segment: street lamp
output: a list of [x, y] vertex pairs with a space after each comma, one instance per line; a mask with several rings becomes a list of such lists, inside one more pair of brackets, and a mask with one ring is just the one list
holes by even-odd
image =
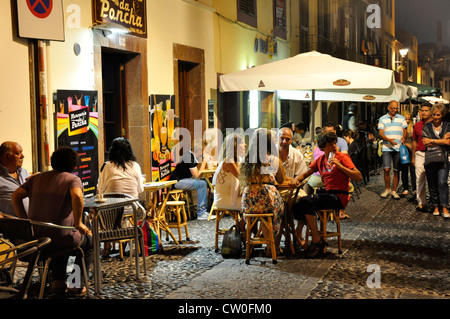
[[408, 48], [403, 49], [399, 50], [400, 54], [402, 58], [405, 58], [408, 53], [409, 49], [408, 51]]
[[409, 50], [407, 49], [409, 48], [407, 48], [399, 50], [400, 56], [401, 56], [401, 60], [399, 61], [395, 61], [396, 64], [400, 64], [399, 68], [398, 66], [398, 71], [400, 72], [401, 76], [401, 82], [405, 82], [403, 80], [403, 73], [404, 73], [406, 69], [404, 65], [404, 59], [407, 55]]

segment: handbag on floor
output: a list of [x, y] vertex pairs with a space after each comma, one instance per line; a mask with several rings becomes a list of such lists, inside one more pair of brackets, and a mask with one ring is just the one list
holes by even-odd
[[240, 232], [237, 226], [234, 225], [224, 234], [222, 243], [221, 254], [223, 258], [240, 258], [242, 251], [242, 241]]

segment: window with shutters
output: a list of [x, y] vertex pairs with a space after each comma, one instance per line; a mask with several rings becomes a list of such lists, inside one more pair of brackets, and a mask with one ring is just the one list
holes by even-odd
[[249, 25], [253, 27], [257, 28], [257, 5], [256, 7], [257, 0], [237, 0], [237, 17], [238, 21]]

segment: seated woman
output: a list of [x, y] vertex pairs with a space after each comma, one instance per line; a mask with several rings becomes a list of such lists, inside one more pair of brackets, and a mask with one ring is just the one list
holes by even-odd
[[[109, 159], [103, 166], [100, 173], [97, 190], [98, 194], [111, 193], [116, 193], [127, 194], [136, 198], [143, 192], [143, 179], [140, 166], [136, 161], [136, 159], [130, 143], [126, 138], [120, 137], [112, 141], [109, 151]], [[111, 244], [107, 242], [101, 255], [105, 258], [109, 255], [111, 248]], [[125, 207], [125, 214], [132, 214], [132, 207]], [[124, 222], [128, 222], [126, 219]]]
[[[241, 182], [244, 188], [242, 198], [242, 214], [257, 214], [270, 212], [274, 214], [273, 221], [273, 229], [269, 230], [263, 226], [262, 230], [264, 237], [268, 237], [269, 231], [273, 232], [276, 239], [276, 246], [278, 246], [280, 238], [280, 227], [282, 218], [284, 211], [284, 202], [275, 185], [275, 181], [280, 184], [283, 183], [285, 174], [283, 165], [279, 159], [274, 134], [270, 131], [266, 129], [257, 129], [252, 136], [249, 142], [249, 147], [245, 157], [245, 160], [241, 167]], [[271, 253], [270, 247], [267, 247], [266, 252], [269, 257]]]
[[112, 141], [109, 151], [109, 160], [104, 165], [101, 170], [98, 183], [98, 193], [123, 193], [138, 198], [139, 194], [143, 192], [143, 183], [142, 172], [140, 166], [137, 162], [130, 143], [126, 138], [120, 137]]
[[324, 209], [332, 209], [341, 210], [345, 208], [349, 201], [349, 185], [350, 179], [358, 181], [362, 181], [362, 176], [360, 172], [355, 166], [348, 155], [337, 151], [337, 135], [333, 132], [327, 132], [319, 135], [317, 142], [319, 148], [324, 151], [324, 155], [316, 159], [310, 166], [309, 170], [296, 178], [298, 182], [302, 181], [311, 175], [315, 172], [319, 172], [323, 181], [325, 190], [323, 193], [314, 194], [304, 197], [293, 205], [294, 218], [300, 221], [296, 232], [301, 233], [305, 220], [311, 230], [312, 238], [312, 244], [308, 249], [306, 253], [308, 257], [315, 258], [319, 256], [325, 247], [326, 243], [320, 236], [317, 225], [315, 212]]
[[[29, 218], [33, 220], [57, 224], [58, 225], [75, 227], [75, 230], [56, 229], [47, 227], [35, 227], [35, 237], [51, 237], [51, 243], [46, 250], [57, 251], [75, 246], [79, 246], [84, 250], [86, 267], [88, 269], [93, 260], [92, 232], [82, 223], [82, 214], [84, 205], [83, 188], [80, 178], [71, 173], [77, 165], [77, 153], [69, 147], [60, 147], [51, 155], [51, 165], [53, 170], [34, 175], [13, 193], [12, 200], [17, 216], [21, 218]], [[52, 287], [57, 292], [66, 292], [66, 269], [69, 256], [62, 256], [51, 261], [49, 266], [52, 273]], [[86, 287], [80, 288], [69, 288], [68, 293], [86, 294]], [[29, 212], [27, 217], [22, 200], [29, 196]], [[82, 269], [80, 260], [77, 256], [76, 264]]]
[[215, 185], [214, 190], [214, 204], [218, 209], [241, 210], [241, 201], [239, 181], [239, 165], [245, 155], [246, 144], [243, 136], [235, 133], [232, 133], [226, 137], [222, 147], [222, 151], [219, 160], [219, 164], [213, 177], [212, 184]]

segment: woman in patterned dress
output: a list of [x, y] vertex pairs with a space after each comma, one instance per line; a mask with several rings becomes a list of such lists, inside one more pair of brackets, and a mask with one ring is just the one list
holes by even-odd
[[[284, 210], [284, 202], [275, 185], [275, 182], [282, 184], [285, 175], [283, 166], [278, 157], [278, 153], [275, 141], [275, 134], [267, 129], [257, 129], [251, 137], [246, 155], [245, 160], [241, 167], [241, 183], [244, 188], [242, 199], [242, 213], [245, 214], [270, 212], [274, 214], [273, 221], [273, 232], [276, 239], [276, 246], [278, 246], [280, 239], [280, 226]], [[264, 237], [268, 237], [268, 230], [264, 225], [262, 230]], [[267, 247], [267, 254], [270, 255], [270, 247]]]

